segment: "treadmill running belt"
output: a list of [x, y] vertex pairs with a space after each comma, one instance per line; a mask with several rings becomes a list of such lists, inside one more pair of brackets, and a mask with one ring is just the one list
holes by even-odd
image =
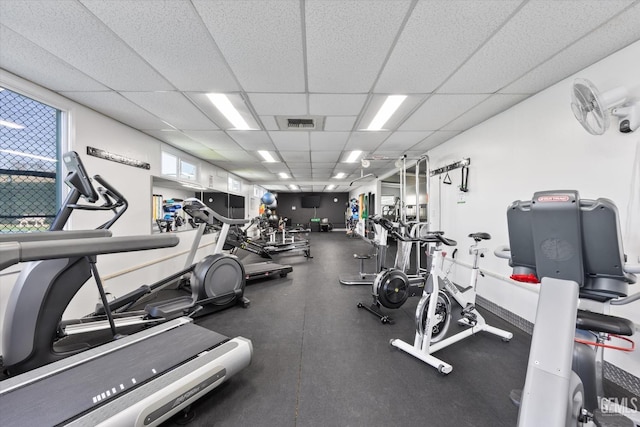
[[4, 394], [0, 399], [0, 412], [3, 425], [34, 425], [43, 426], [60, 424], [132, 390], [152, 378], [199, 354], [228, 340], [225, 336], [193, 324], [186, 324], [107, 354], [77, 366]]

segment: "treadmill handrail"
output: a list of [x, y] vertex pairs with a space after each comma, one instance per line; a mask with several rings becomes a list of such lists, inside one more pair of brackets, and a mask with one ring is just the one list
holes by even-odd
[[98, 229], [94, 230], [84, 230], [62, 231], [49, 231], [29, 233], [18, 233], [4, 234], [0, 235], [0, 243], [15, 242], [30, 242], [56, 240], [75, 239], [99, 237], [109, 237], [113, 234], [110, 230], [104, 229]]
[[76, 239], [71, 246], [67, 240], [57, 240], [34, 242], [12, 242], [0, 243], [0, 270], [20, 262], [88, 256], [113, 253], [128, 252], [176, 246], [179, 242], [179, 238], [174, 235], [158, 235], [125, 236], [119, 237], [103, 237]]

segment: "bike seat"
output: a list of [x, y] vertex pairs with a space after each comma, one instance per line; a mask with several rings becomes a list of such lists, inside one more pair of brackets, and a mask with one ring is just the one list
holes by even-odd
[[373, 255], [371, 254], [353, 254], [353, 257], [357, 259], [368, 259], [372, 258]]
[[578, 313], [576, 321], [576, 326], [578, 329], [596, 332], [601, 332], [627, 336], [633, 336], [635, 329], [634, 323], [628, 319], [582, 310], [578, 310]]
[[467, 236], [472, 238], [477, 242], [478, 242], [482, 240], [487, 240], [491, 239], [491, 237], [489, 233], [481, 232], [475, 232], [477, 233], [472, 233]]

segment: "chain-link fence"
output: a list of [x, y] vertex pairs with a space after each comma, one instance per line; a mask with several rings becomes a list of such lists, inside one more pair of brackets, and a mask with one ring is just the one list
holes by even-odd
[[56, 177], [58, 165], [59, 127], [60, 111], [14, 92], [5, 89], [0, 92], [0, 232], [22, 232], [48, 229], [58, 209], [58, 201]]

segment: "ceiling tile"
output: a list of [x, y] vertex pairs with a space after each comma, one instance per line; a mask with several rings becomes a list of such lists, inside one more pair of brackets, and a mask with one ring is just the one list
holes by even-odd
[[66, 92], [60, 92], [64, 96], [90, 108], [92, 108], [137, 129], [166, 129], [168, 126], [159, 119], [142, 108], [116, 92]]
[[311, 115], [324, 115], [345, 116], [358, 115], [362, 109], [367, 97], [365, 94], [309, 94], [309, 110]]
[[122, 95], [143, 108], [178, 129], [191, 130], [213, 130], [218, 127], [199, 110], [182, 94], [178, 92], [122, 92]]
[[309, 91], [331, 93], [365, 93], [369, 91], [398, 32], [409, 6], [409, 1], [350, 1], [318, 0], [305, 3], [305, 16]]
[[379, 146], [377, 148], [376, 152], [387, 150], [407, 150], [431, 134], [431, 131], [398, 131], [393, 133]]
[[434, 130], [440, 129], [445, 124], [449, 122], [490, 96], [491, 95], [468, 95], [454, 94], [448, 95], [436, 94], [427, 99], [425, 103], [398, 128], [403, 131]]
[[311, 155], [311, 159], [314, 164], [320, 162], [334, 162], [334, 163], [338, 161], [342, 151], [335, 150], [337, 151], [322, 151], [312, 150]]
[[201, 159], [208, 160], [224, 160], [225, 158], [221, 155], [215, 151], [203, 146], [199, 147], [201, 148], [196, 148], [189, 150], [189, 153]]
[[217, 150], [217, 152], [225, 158], [231, 161], [236, 162], [257, 162], [257, 157], [252, 154], [246, 152], [242, 150]]
[[1, 42], [0, 57], [0, 68], [19, 75], [26, 79], [55, 91], [107, 91], [108, 88], [63, 61], [5, 26], [0, 24], [0, 38]]
[[263, 131], [227, 131], [227, 134], [232, 138], [243, 148], [248, 151], [252, 151], [265, 150], [270, 151], [275, 150], [275, 146], [271, 141], [267, 132]]
[[608, 19], [631, 2], [626, 0], [594, 1], [574, 1], [535, 1], [527, 3], [472, 57], [437, 91], [444, 93], [494, 93], [520, 77], [540, 63], [546, 60]]
[[387, 138], [392, 132], [376, 131], [357, 131], [352, 133], [347, 143], [344, 148], [345, 151], [360, 150], [366, 152], [375, 150], [379, 144]]
[[491, 96], [459, 117], [450, 122], [446, 125], [442, 127], [442, 130], [455, 130], [462, 131], [470, 128], [480, 123], [509, 108], [530, 96], [528, 95], [509, 95], [497, 94]]
[[460, 133], [460, 131], [436, 131], [431, 135], [424, 140], [412, 147], [410, 151], [419, 151], [420, 153], [424, 153], [433, 148], [439, 145], [452, 138]]
[[223, 131], [217, 131], [185, 131], [182, 133], [199, 142], [205, 146], [217, 151], [218, 150], [242, 150], [242, 148], [231, 138]]
[[284, 0], [264, 2], [248, 0], [241, 1], [231, 0], [212, 2], [208, 0], [194, 0], [193, 4], [200, 15], [245, 91], [252, 92], [303, 92], [305, 88], [301, 13], [299, 0]]
[[258, 115], [266, 115], [270, 116], [281, 115], [308, 115], [307, 102], [307, 94], [302, 94], [262, 93], [250, 93], [249, 96], [250, 101]]
[[336, 165], [336, 161], [332, 162], [317, 162], [313, 160], [312, 161], [312, 168], [315, 169], [323, 169], [332, 170], [334, 169]]
[[291, 162], [302, 162], [309, 161], [310, 157], [309, 152], [301, 151], [278, 151], [284, 161], [288, 163]]
[[540, 65], [500, 91], [502, 93], [536, 93], [602, 59], [621, 48], [630, 44], [640, 39], [640, 2], [628, 9], [549, 60]]
[[273, 132], [268, 132], [272, 140], [278, 150], [283, 151], [309, 151], [309, 132], [303, 131], [277, 131]]
[[329, 151], [342, 150], [350, 134], [349, 132], [328, 132], [310, 132], [310, 145], [312, 150], [317, 151]]
[[277, 131], [279, 128], [277, 124], [274, 116], [259, 116], [260, 120], [261, 120], [263, 125], [264, 125], [265, 130], [270, 131]]
[[[46, 0], [34, 0], [30, 1], [20, 1], [2, 2], [2, 13], [0, 13], [0, 22], [74, 67], [114, 90], [170, 90], [174, 88], [168, 82], [109, 29], [78, 2], [67, 0], [50, 1]], [[126, 67], [118, 67], [113, 64], [126, 64]]]
[[428, 93], [433, 91], [450, 75], [500, 26], [523, 0], [470, 1], [464, 0], [418, 1], [376, 85], [375, 91], [383, 93], [402, 93], [409, 92]]
[[356, 116], [327, 116], [325, 119], [324, 131], [351, 131], [354, 125], [357, 118]]
[[158, 2], [107, 0], [81, 0], [83, 4], [153, 67], [177, 88], [186, 91], [234, 91], [240, 89], [235, 79], [206, 28], [189, 2]]

